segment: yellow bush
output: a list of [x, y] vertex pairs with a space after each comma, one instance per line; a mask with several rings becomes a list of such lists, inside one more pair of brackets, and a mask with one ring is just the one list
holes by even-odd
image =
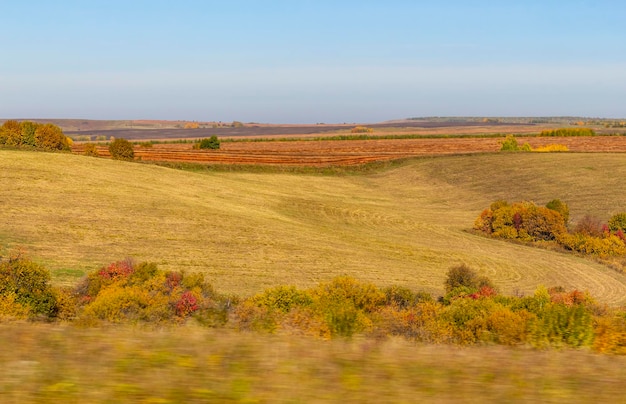
[[566, 145], [556, 144], [551, 144], [543, 146], [542, 146], [535, 148], [532, 149], [533, 152], [565, 152], [569, 151], [569, 149]]
[[363, 126], [357, 126], [351, 129], [351, 133], [373, 133], [375, 129]]

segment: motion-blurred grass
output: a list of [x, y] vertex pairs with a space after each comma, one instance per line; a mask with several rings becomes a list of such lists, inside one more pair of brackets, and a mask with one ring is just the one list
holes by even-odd
[[495, 347], [459, 348], [447, 346], [421, 346], [398, 339], [384, 340], [322, 341], [276, 335], [263, 335], [201, 329], [190, 326], [173, 329], [144, 330], [124, 327], [93, 329], [81, 329], [73, 327], [14, 323], [0, 325], [0, 401], [7, 403], [42, 402], [67, 402], [86, 403], [109, 402], [185, 403], [200, 402], [550, 402], [623, 402], [623, 384], [626, 379], [626, 358], [596, 355], [581, 351], [540, 351]]

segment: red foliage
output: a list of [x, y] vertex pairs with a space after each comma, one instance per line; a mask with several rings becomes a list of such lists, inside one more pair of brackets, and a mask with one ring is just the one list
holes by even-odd
[[99, 276], [104, 279], [116, 279], [122, 277], [127, 277], [133, 272], [133, 268], [132, 263], [127, 260], [112, 263], [107, 267], [103, 267], [98, 273]]
[[181, 298], [177, 301], [176, 306], [176, 314], [182, 317], [189, 315], [198, 309], [198, 300], [191, 292], [187, 291], [182, 294]]
[[181, 274], [177, 272], [168, 272], [166, 276], [166, 284], [169, 289], [172, 290], [180, 285], [182, 278]]

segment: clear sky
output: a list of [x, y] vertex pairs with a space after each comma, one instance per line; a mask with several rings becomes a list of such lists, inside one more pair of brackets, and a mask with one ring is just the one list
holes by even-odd
[[417, 116], [553, 116], [626, 117], [626, 1], [523, 0], [430, 0], [333, 0], [219, 0], [147, 0], [74, 0], [0, 0], [0, 118], [168, 119], [290, 123], [371, 122]]

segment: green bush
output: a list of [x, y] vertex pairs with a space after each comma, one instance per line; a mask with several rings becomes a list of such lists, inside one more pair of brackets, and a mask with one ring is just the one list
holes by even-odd
[[546, 204], [546, 208], [553, 210], [559, 213], [563, 217], [564, 223], [566, 226], [569, 222], [569, 208], [567, 204], [563, 202], [559, 199], [554, 199]]
[[608, 222], [608, 226], [611, 231], [616, 231], [614, 232], [621, 230], [622, 232], [626, 232], [626, 212], [622, 212], [614, 215], [610, 218]]
[[474, 290], [478, 288], [478, 280], [479, 278], [477, 272], [465, 264], [460, 264], [449, 269], [446, 275], [444, 286], [446, 293], [448, 293], [455, 289], [462, 287], [468, 288], [470, 290]]
[[214, 135], [209, 138], [206, 138], [201, 140], [196, 144], [196, 148], [199, 149], [220, 149], [220, 142], [216, 135]]
[[127, 140], [122, 138], [119, 138], [112, 141], [109, 146], [109, 151], [112, 157], [113, 158], [119, 160], [133, 160], [134, 156], [134, 151], [133, 144]]
[[57, 312], [56, 292], [50, 284], [50, 274], [48, 270], [26, 258], [20, 252], [8, 258], [7, 260], [0, 262], [0, 297], [4, 298], [6, 303], [12, 301], [28, 311], [30, 315], [39, 315], [47, 317], [54, 317]]
[[527, 143], [521, 146], [519, 146], [516, 138], [512, 135], [507, 135], [504, 141], [500, 141], [501, 147], [500, 151], [531, 151], [531, 146]]
[[268, 289], [250, 299], [256, 305], [260, 307], [264, 307], [271, 310], [276, 310], [285, 313], [296, 307], [305, 307], [311, 305], [312, 299], [310, 295], [306, 292], [297, 290], [294, 286], [279, 286], [274, 288]]

